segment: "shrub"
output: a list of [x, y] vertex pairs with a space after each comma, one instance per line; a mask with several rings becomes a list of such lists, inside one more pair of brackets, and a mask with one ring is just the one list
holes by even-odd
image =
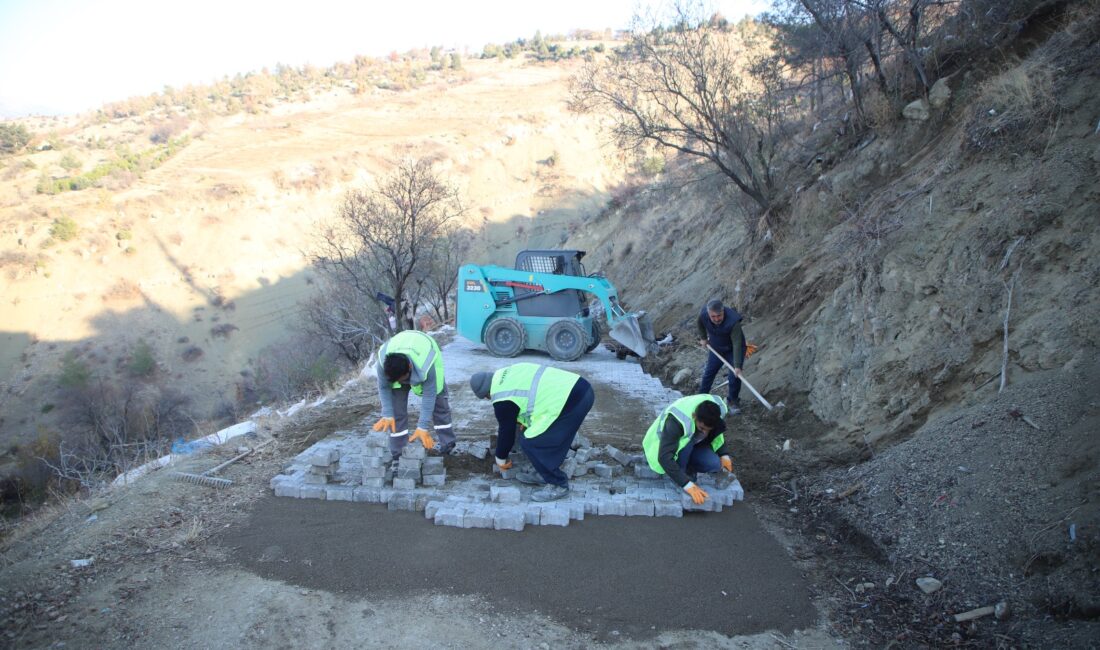
[[62, 168], [68, 172], [71, 172], [81, 168], [83, 164], [71, 153], [66, 153], [58, 163]]
[[664, 172], [666, 163], [664, 157], [659, 155], [653, 155], [645, 158], [642, 162], [641, 168], [643, 173], [648, 176], [656, 176]]
[[30, 140], [30, 135], [22, 124], [14, 124], [0, 123], [0, 154], [7, 155], [18, 153], [27, 145]]
[[91, 371], [87, 364], [78, 358], [75, 352], [69, 350], [62, 359], [62, 364], [60, 373], [58, 377], [58, 383], [62, 388], [71, 389], [83, 389], [89, 384], [91, 377]]
[[52, 237], [61, 241], [68, 241], [76, 237], [79, 232], [79, 228], [75, 221], [65, 215], [54, 220], [49, 232]]
[[203, 356], [204, 352], [202, 349], [197, 346], [190, 346], [181, 353], [181, 358], [186, 362], [192, 362], [197, 360]]
[[156, 371], [157, 364], [151, 348], [144, 340], [139, 340], [131, 355], [127, 368], [131, 375], [138, 377], [149, 377]]
[[131, 231], [127, 229], [123, 229], [116, 233], [116, 239], [120, 241], [132, 239], [133, 236]]

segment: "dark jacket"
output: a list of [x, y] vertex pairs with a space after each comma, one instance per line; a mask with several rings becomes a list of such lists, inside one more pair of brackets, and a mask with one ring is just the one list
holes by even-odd
[[697, 327], [700, 339], [706, 338], [710, 346], [727, 358], [732, 355], [734, 367], [743, 368], [744, 353], [746, 346], [744, 335], [742, 329], [742, 317], [733, 307], [724, 307], [724, 317], [722, 322], [718, 324], [712, 323], [705, 307], [701, 309], [697, 321]]
[[[680, 440], [684, 434], [683, 427], [677, 418], [668, 416], [659, 436], [658, 460], [665, 473], [682, 489], [691, 479], [684, 471], [674, 457]], [[704, 434], [700, 431], [696, 431], [696, 437], [700, 439], [696, 442], [696, 446], [702, 445], [709, 448], [717, 436], [726, 433], [726, 426], [724, 421], [719, 421], [719, 425], [708, 434]], [[729, 455], [728, 442], [724, 438], [723, 443], [716, 452], [717, 456]]]

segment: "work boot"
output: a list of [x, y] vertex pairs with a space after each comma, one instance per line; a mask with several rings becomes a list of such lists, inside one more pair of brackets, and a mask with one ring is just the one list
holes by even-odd
[[455, 447], [455, 443], [451, 443], [443, 446], [438, 445], [428, 452], [430, 456], [447, 456], [451, 454]]
[[545, 480], [536, 472], [529, 469], [517, 471], [515, 476], [516, 480], [527, 485], [541, 485], [545, 484]]
[[561, 499], [569, 495], [570, 490], [568, 486], [554, 485], [547, 485], [546, 487], [535, 492], [531, 496], [532, 500], [538, 502], [547, 502]]
[[741, 415], [742, 412], [740, 407], [739, 400], [729, 400], [728, 403], [728, 412], [727, 414], [731, 416], [736, 415]]

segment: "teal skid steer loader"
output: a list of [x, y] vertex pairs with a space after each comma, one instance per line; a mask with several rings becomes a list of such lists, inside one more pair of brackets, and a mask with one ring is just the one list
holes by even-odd
[[575, 250], [525, 250], [518, 253], [514, 269], [497, 266], [464, 265], [459, 270], [457, 292], [457, 328], [459, 334], [473, 341], [484, 343], [492, 354], [503, 357], [514, 357], [526, 349], [543, 350], [559, 361], [571, 361], [596, 348], [600, 341], [600, 331], [595, 317], [591, 314], [585, 294], [590, 294], [599, 300], [612, 338], [642, 358], [656, 349], [651, 321], [644, 312], [628, 313], [619, 303], [616, 289], [604, 276], [586, 274], [580, 260], [586, 252]]

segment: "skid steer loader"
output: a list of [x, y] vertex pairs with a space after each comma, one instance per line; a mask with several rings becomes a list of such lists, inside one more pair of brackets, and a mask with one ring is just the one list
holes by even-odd
[[617, 290], [606, 278], [598, 275], [587, 275], [580, 260], [586, 252], [577, 250], [523, 250], [517, 256], [515, 269], [496, 266], [463, 265], [459, 270], [457, 293], [457, 328], [460, 335], [476, 342], [484, 343], [492, 354], [503, 357], [514, 357], [526, 349], [543, 350], [559, 361], [571, 361], [596, 348], [600, 341], [600, 332], [597, 321], [590, 312], [585, 294], [590, 294], [599, 300], [612, 338], [642, 357], [656, 350], [651, 322], [644, 312], [629, 313], [619, 304]]

